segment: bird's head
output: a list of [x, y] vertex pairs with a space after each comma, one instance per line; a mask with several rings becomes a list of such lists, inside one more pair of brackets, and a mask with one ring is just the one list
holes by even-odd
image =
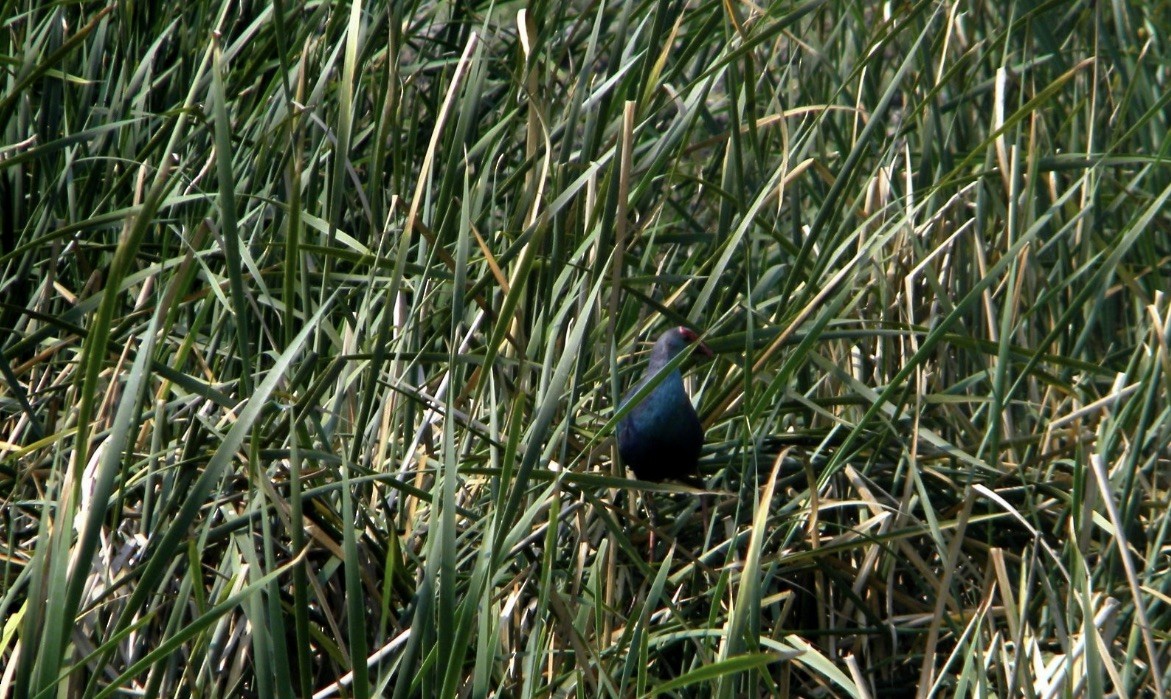
[[696, 344], [695, 352], [707, 357], [712, 357], [713, 353], [704, 343], [700, 342], [698, 334], [689, 328], [682, 326], [678, 326], [663, 333], [656, 343], [656, 350], [661, 351], [668, 359], [680, 354], [689, 344]]

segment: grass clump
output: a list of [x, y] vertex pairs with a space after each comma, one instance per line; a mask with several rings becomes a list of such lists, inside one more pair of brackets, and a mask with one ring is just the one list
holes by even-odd
[[[1163, 696], [1168, 684], [1169, 302], [1168, 17], [1158, 4], [904, 2], [504, 4], [391, 3], [214, 5], [7, 3], [0, 15], [0, 329], [0, 692], [7, 696], [766, 696]], [[701, 468], [715, 494], [706, 520], [694, 495], [630, 481], [615, 463], [615, 405], [641, 369], [644, 343], [669, 323], [698, 327], [718, 358], [688, 372], [708, 437]]]

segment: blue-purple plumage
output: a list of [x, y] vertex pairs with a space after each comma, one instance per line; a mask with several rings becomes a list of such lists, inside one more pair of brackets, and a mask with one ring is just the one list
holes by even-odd
[[[678, 480], [703, 487], [699, 477], [698, 462], [704, 438], [702, 426], [683, 384], [681, 372], [676, 367], [619, 421], [617, 432], [619, 453], [623, 461], [639, 479], [649, 481]], [[663, 333], [656, 342], [643, 376], [622, 399], [623, 407], [666, 365], [690, 344], [699, 340], [694, 332], [684, 327], [675, 327]], [[700, 342], [696, 350], [710, 356], [710, 350]]]

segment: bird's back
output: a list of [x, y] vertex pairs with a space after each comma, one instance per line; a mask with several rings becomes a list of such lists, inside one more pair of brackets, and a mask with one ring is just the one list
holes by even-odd
[[[703, 441], [702, 425], [683, 387], [681, 375], [675, 372], [663, 380], [642, 402], [630, 410], [618, 424], [618, 446], [623, 462], [631, 468], [639, 479], [653, 481], [668, 479], [685, 480], [698, 475], [698, 463]], [[639, 382], [622, 401], [625, 405], [643, 385], [645, 380]]]

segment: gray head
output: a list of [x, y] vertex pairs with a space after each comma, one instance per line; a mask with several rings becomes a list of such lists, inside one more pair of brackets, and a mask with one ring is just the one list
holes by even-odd
[[678, 326], [665, 331], [656, 341], [652, 354], [651, 361], [652, 365], [662, 366], [680, 353], [690, 344], [697, 343], [695, 351], [705, 356], [712, 357], [712, 352], [706, 345], [699, 341], [698, 335], [692, 330], [683, 326]]

